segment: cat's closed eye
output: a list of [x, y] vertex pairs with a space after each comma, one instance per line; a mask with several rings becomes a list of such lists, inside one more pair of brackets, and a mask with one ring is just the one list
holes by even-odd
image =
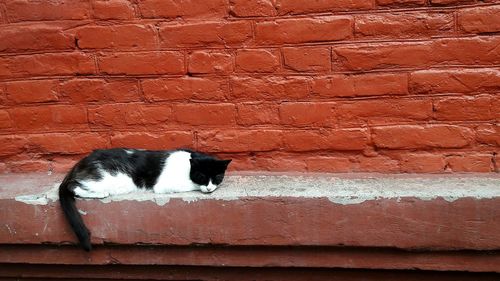
[[215, 176], [212, 181], [215, 185], [219, 185], [222, 181], [224, 177], [224, 174], [219, 174]]
[[203, 185], [207, 185], [209, 180], [207, 176], [199, 172], [197, 172], [193, 174], [192, 179], [196, 184]]

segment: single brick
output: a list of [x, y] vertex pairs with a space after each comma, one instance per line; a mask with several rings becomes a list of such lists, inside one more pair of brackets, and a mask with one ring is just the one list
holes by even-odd
[[328, 150], [332, 151], [345, 150], [351, 151], [362, 150], [367, 146], [369, 137], [366, 129], [345, 129], [341, 130], [329, 130], [324, 132], [312, 131], [311, 130], [303, 131], [296, 130], [283, 132], [284, 148], [289, 151], [301, 152], [306, 151]]
[[204, 47], [209, 46], [217, 46], [240, 45], [252, 38], [252, 30], [250, 22], [244, 21], [237, 21], [233, 22], [220, 22], [216, 23], [212, 22], [190, 23], [184, 24], [177, 24], [167, 23], [160, 26], [160, 33], [161, 45], [168, 48], [175, 47], [198, 46]]
[[236, 70], [242, 72], [260, 72], [264, 73], [269, 72], [274, 72], [279, 69], [280, 65], [280, 58], [278, 50], [254, 49], [246, 49], [244, 50], [238, 50], [236, 54], [235, 62]]
[[57, 88], [57, 81], [53, 80], [29, 80], [23, 81], [9, 82], [5, 83], [5, 89], [7, 100], [13, 103], [18, 104], [25, 104], [34, 103], [49, 102], [58, 101]]
[[445, 163], [444, 156], [439, 154], [428, 153], [412, 154], [405, 154], [401, 155], [400, 168], [401, 166], [401, 172], [414, 173], [438, 173], [443, 172], [445, 167]]
[[411, 149], [434, 148], [460, 148], [468, 146], [470, 144], [473, 134], [469, 128], [450, 125], [428, 125], [424, 126], [410, 125], [399, 125], [395, 126], [374, 127], [372, 131], [372, 140], [376, 147], [392, 149]]
[[91, 8], [89, 2], [84, 0], [64, 1], [37, 1], [15, 0], [10, 0], [5, 2], [6, 4], [6, 10], [8, 18], [11, 22], [26, 21], [60, 20], [82, 20], [90, 18], [90, 12]]
[[497, 91], [500, 83], [500, 71], [497, 69], [482, 68], [478, 69], [458, 69], [436, 70], [426, 70], [414, 72], [410, 74], [410, 92], [416, 94], [429, 94], [452, 93], [472, 93], [493, 91]]
[[496, 32], [500, 31], [500, 5], [495, 6], [479, 7], [470, 8], [459, 10], [458, 15], [458, 25], [463, 32], [472, 33], [479, 33]]
[[8, 109], [10, 115], [15, 127], [20, 130], [37, 131], [47, 131], [59, 129], [70, 129], [72, 130], [88, 128], [87, 121], [87, 112], [86, 107], [70, 105], [53, 105], [49, 106], [23, 107]]
[[168, 150], [175, 149], [179, 147], [194, 148], [194, 140], [193, 133], [181, 131], [163, 131], [160, 133], [138, 132], [116, 132], [111, 135], [111, 147], [127, 147], [158, 150], [161, 149]]
[[78, 52], [71, 53], [50, 53], [44, 54], [22, 55], [11, 57], [4, 57], [0, 58], [0, 77], [46, 76], [57, 75], [66, 75], [89, 74], [95, 73], [95, 65], [92, 55]]
[[492, 105], [493, 101], [491, 97], [487, 96], [477, 96], [475, 97], [452, 97], [439, 99], [434, 102], [434, 115], [437, 120], [454, 121], [470, 121], [493, 120], [495, 119], [492, 109]]
[[382, 99], [380, 100], [364, 100], [346, 101], [338, 102], [335, 107], [335, 118], [339, 124], [349, 125], [359, 125], [367, 122], [371, 124], [382, 124], [402, 122], [407, 122], [415, 120], [429, 120], [432, 116], [432, 101], [424, 99], [409, 100], [403, 99]]
[[305, 102], [303, 103], [284, 103], [279, 106], [279, 111], [281, 123], [284, 125], [303, 126], [317, 126], [321, 127], [326, 126], [330, 126], [334, 123], [335, 119], [334, 109], [334, 104], [330, 103], [321, 103]]
[[128, 53], [112, 53], [102, 54], [98, 59], [99, 69], [101, 73], [112, 74], [141, 75], [148, 74], [181, 74], [185, 73], [184, 64], [184, 57], [181, 52], [171, 51], [165, 51], [163, 52], [152, 52]]
[[406, 73], [371, 73], [370, 74], [352, 75], [336, 75], [325, 77], [317, 77], [311, 81], [311, 89], [313, 96], [326, 97], [340, 97], [363, 96], [392, 95], [404, 95], [408, 94], [408, 78]]
[[226, 0], [206, 0], [202, 1], [190, 0], [141, 0], [138, 4], [142, 16], [146, 18], [190, 18], [203, 19], [214, 18], [219, 19], [228, 16], [228, 5]]
[[237, 105], [237, 124], [245, 126], [253, 125], [274, 124], [279, 124], [279, 115], [278, 106], [275, 104], [251, 103], [242, 103]]
[[494, 125], [486, 124], [484, 125], [480, 125], [475, 129], [476, 133], [476, 140], [480, 143], [495, 146], [500, 146], [500, 125], [496, 124]]
[[0, 52], [14, 52], [34, 50], [41, 50], [45, 51], [52, 50], [67, 50], [74, 49], [75, 47], [74, 37], [64, 31], [64, 26], [55, 24], [42, 24], [33, 24], [20, 26], [10, 25], [0, 26]]
[[284, 67], [291, 70], [299, 72], [325, 72], [331, 70], [331, 53], [330, 48], [326, 47], [292, 47], [288, 48], [283, 48]]
[[352, 172], [355, 170], [353, 161], [348, 157], [333, 157], [322, 156], [318, 157], [309, 157], [305, 159], [307, 167], [307, 172], [314, 172], [341, 173]]
[[426, 4], [426, 0], [376, 0], [376, 3], [381, 6], [403, 7], [405, 7], [422, 6]]
[[173, 115], [176, 121], [181, 124], [194, 125], [213, 125], [217, 126], [230, 125], [235, 125], [236, 110], [234, 104], [224, 104], [221, 103], [217, 104], [178, 104], [173, 107]]
[[212, 152], [247, 152], [268, 151], [277, 150], [282, 147], [282, 138], [281, 131], [277, 130], [223, 130], [217, 131], [203, 130], [198, 133], [198, 146], [200, 150]]
[[201, 51], [195, 51], [190, 54], [188, 60], [188, 72], [195, 74], [207, 74], [211, 73], [222, 74], [227, 74], [232, 73], [234, 69], [233, 64], [233, 58], [231, 53], [224, 51], [207, 51], [203, 50]]
[[277, 101], [303, 98], [307, 97], [309, 92], [308, 85], [309, 79], [304, 77], [289, 77], [268, 76], [259, 78], [247, 77], [234, 77], [230, 80], [231, 86], [231, 98], [239, 100], [249, 100], [253, 101], [258, 100], [270, 100]]
[[476, 64], [495, 65], [500, 63], [500, 57], [497, 53], [492, 51], [500, 42], [500, 38], [494, 37], [477, 37], [475, 38], [465, 38], [439, 39], [434, 41], [398, 43], [368, 43], [352, 45], [341, 45], [333, 47], [333, 68], [339, 70], [353, 70], [357, 71], [390, 68], [425, 68], [436, 65], [451, 64], [478, 65]]
[[94, 17], [98, 19], [109, 20], [124, 20], [131, 19], [135, 17], [135, 13], [131, 1], [127, 0], [96, 0], [92, 2], [92, 8]]
[[47, 134], [43, 134], [29, 135], [27, 138], [31, 150], [43, 153], [77, 154], [87, 153], [95, 149], [110, 147], [107, 135], [102, 133], [49, 133]]
[[76, 30], [76, 37], [78, 40], [78, 47], [92, 49], [104, 49], [108, 48], [117, 49], [152, 49], [156, 48], [156, 34], [153, 25], [125, 24], [127, 25], [101, 26], [84, 26]]
[[170, 78], [150, 79], [142, 80], [141, 83], [144, 94], [147, 100], [154, 101], [166, 101], [177, 100], [184, 101], [193, 99], [198, 100], [223, 101], [227, 92], [229, 91], [228, 83], [225, 81], [218, 78], [205, 78], [184, 77], [180, 78]]
[[358, 0], [354, 1], [350, 0], [318, 0], [314, 1], [294, 0], [277, 0], [276, 3], [277, 8], [280, 15], [291, 14], [318, 13], [325, 12], [348, 11], [358, 10], [369, 9], [373, 7], [373, 0]]
[[120, 79], [118, 80], [90, 79], [72, 79], [62, 82], [60, 85], [61, 96], [68, 98], [72, 103], [93, 102], [105, 101], [124, 102], [140, 101], [140, 95], [137, 81]]
[[346, 39], [352, 36], [352, 17], [339, 16], [337, 17], [332, 16], [330, 17], [304, 18], [298, 19], [281, 19], [273, 21], [257, 22], [255, 29], [255, 38], [258, 44], [278, 44], [314, 42], [335, 41]]
[[434, 12], [405, 12], [403, 13], [395, 13], [367, 14], [355, 16], [355, 32], [356, 36], [361, 38], [365, 37], [396, 38], [404, 38], [429, 37], [453, 32], [454, 24], [454, 18], [452, 13]]
[[276, 15], [276, 11], [272, 0], [258, 0], [254, 1], [240, 0], [230, 0], [230, 10], [232, 15], [238, 17], [251, 17], [268, 16], [272, 16]]
[[457, 155], [455, 156], [450, 156], [446, 158], [447, 165], [450, 170], [454, 172], [492, 172], [493, 168], [492, 155]]
[[129, 103], [125, 104], [109, 104], [89, 107], [88, 112], [90, 127], [103, 127], [124, 128], [128, 128], [131, 126], [152, 126], [155, 128], [164, 127], [172, 122], [172, 108], [168, 105], [149, 105], [138, 103]]

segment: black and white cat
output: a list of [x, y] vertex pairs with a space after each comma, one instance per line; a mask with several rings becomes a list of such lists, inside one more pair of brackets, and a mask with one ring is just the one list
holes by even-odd
[[221, 160], [206, 154], [189, 150], [158, 151], [134, 149], [114, 148], [116, 149], [96, 150], [78, 162], [65, 177], [59, 188], [60, 203], [65, 215], [82, 246], [87, 251], [91, 251], [90, 233], [83, 221], [75, 205], [75, 197], [88, 198], [103, 198], [113, 195], [129, 193], [139, 189], [151, 189], [156, 193], [170, 193], [200, 190], [205, 193], [213, 192], [223, 180], [225, 172], [231, 160]]

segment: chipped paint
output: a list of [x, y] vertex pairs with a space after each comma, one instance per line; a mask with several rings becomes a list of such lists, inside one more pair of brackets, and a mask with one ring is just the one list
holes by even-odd
[[[184, 202], [191, 203], [201, 200], [224, 200], [231, 201], [251, 197], [289, 197], [312, 198], [325, 198], [336, 204], [359, 204], [369, 200], [388, 199], [414, 198], [422, 200], [433, 200], [441, 198], [449, 202], [465, 197], [479, 199], [500, 197], [500, 177], [493, 175], [489, 177], [453, 176], [430, 176], [408, 177], [385, 175], [354, 178], [355, 175], [347, 178], [330, 175], [234, 175], [227, 178], [221, 187], [211, 194], [206, 194], [199, 192], [189, 192], [169, 194], [156, 194], [149, 190], [140, 190], [136, 192], [99, 199], [85, 199], [89, 200], [98, 200], [105, 203], [124, 201], [150, 201], [161, 206], [167, 204], [173, 199], [179, 199]], [[58, 184], [54, 183], [46, 192], [16, 196], [15, 200], [28, 204], [37, 205], [45, 205], [57, 200], [58, 196], [57, 189]]]

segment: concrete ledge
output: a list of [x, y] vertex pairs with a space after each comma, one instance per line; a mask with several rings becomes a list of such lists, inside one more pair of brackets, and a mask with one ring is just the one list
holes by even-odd
[[56, 190], [62, 175], [19, 174], [0, 176], [0, 264], [40, 264], [97, 265], [115, 263], [134, 265], [150, 265], [155, 264], [201, 266], [305, 267], [384, 269], [398, 270], [407, 269], [471, 271], [478, 272], [500, 272], [500, 177], [496, 175], [411, 176], [407, 175], [319, 175], [245, 174], [229, 176], [222, 187], [210, 195], [195, 192], [169, 195], [157, 195], [147, 191], [100, 200], [78, 200], [77, 204], [92, 232], [92, 241], [96, 246], [94, 251], [87, 253], [72, 245], [76, 240], [60, 210]]

